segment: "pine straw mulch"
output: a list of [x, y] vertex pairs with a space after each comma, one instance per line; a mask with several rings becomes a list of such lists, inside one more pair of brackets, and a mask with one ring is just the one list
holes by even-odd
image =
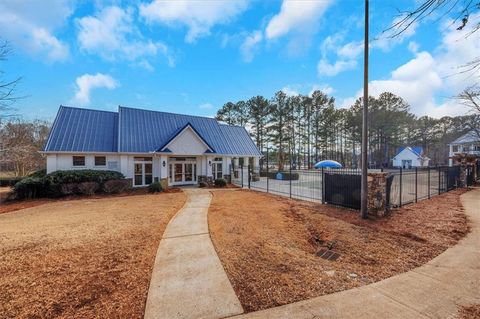
[[480, 319], [480, 304], [473, 304], [475, 305], [463, 306], [459, 307], [458, 318], [463, 319]]
[[[19, 210], [27, 208], [34, 207], [48, 203], [51, 203], [61, 201], [67, 201], [83, 199], [99, 199], [104, 198], [119, 197], [139, 195], [143, 195], [148, 194], [148, 187], [138, 188], [133, 188], [127, 191], [121, 193], [115, 194], [110, 194], [104, 193], [96, 194], [91, 196], [83, 195], [71, 195], [63, 197], [57, 198], [40, 198], [36, 199], [16, 200], [8, 200], [8, 197], [11, 191], [10, 187], [0, 187], [0, 214]], [[169, 188], [163, 191], [165, 193], [174, 193], [181, 192], [181, 188]]]
[[15, 212], [0, 215], [0, 317], [11, 318], [143, 318], [145, 303], [156, 252], [163, 232], [169, 220], [184, 204], [186, 197], [183, 192], [149, 195], [121, 196], [98, 199], [91, 198], [75, 201], [59, 201]]
[[[214, 192], [209, 212], [209, 224], [212, 240], [232, 284], [245, 310], [253, 311], [272, 307], [369, 284], [406, 271], [424, 264], [451, 246], [468, 233], [469, 227], [459, 197], [464, 191], [458, 190], [394, 210], [388, 218], [374, 220], [361, 220], [356, 211], [284, 198], [279, 196], [246, 190]], [[318, 250], [329, 246], [341, 256], [335, 261], [328, 261], [316, 256]]]

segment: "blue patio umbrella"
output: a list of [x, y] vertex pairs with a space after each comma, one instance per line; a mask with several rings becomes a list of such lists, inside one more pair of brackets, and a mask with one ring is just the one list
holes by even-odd
[[319, 169], [323, 167], [326, 168], [342, 168], [342, 165], [339, 163], [333, 160], [324, 160], [315, 164], [314, 167], [315, 169]]

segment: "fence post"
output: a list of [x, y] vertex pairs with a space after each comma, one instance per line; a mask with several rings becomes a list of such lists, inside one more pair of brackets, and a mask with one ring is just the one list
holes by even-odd
[[267, 193], [269, 193], [269, 149], [267, 146], [267, 150], [266, 165], [267, 165], [266, 168], [266, 172], [267, 178], [266, 182], [267, 186]]
[[400, 208], [402, 205], [402, 183], [403, 185], [402, 180], [402, 167], [400, 167], [400, 179], [399, 184], [400, 182], [400, 189], [399, 204]]
[[418, 200], [418, 167], [415, 167], [415, 201], [417, 204]]
[[248, 179], [248, 187], [250, 190], [251, 186], [251, 166], [249, 163], [247, 167]]
[[321, 171], [322, 187], [322, 192], [321, 196], [322, 204], [325, 204], [325, 182], [324, 167], [322, 167]]
[[438, 195], [442, 194], [441, 193], [440, 189], [441, 183], [441, 176], [440, 174], [441, 170], [439, 166], [438, 168]]
[[244, 181], [243, 168], [243, 163], [240, 167], [241, 169], [241, 173], [240, 171], [241, 175], [241, 183], [242, 189], [244, 185]]
[[292, 155], [290, 151], [290, 158], [289, 175], [289, 195], [291, 199], [292, 197], [292, 175], [291, 177], [292, 173]]
[[427, 167], [428, 185], [428, 198], [429, 200], [431, 196], [430, 193], [430, 167]]

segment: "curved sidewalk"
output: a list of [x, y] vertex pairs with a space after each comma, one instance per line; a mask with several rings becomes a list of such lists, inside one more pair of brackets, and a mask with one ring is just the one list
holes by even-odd
[[307, 319], [332, 318], [455, 318], [459, 306], [480, 303], [480, 187], [461, 196], [462, 203], [471, 222], [471, 232], [455, 246], [450, 248], [426, 264], [410, 271], [373, 284], [278, 307], [233, 317], [237, 319], [270, 318], [303, 318]]
[[222, 318], [243, 313], [243, 310], [212, 244], [209, 236], [207, 216], [212, 194], [207, 190], [201, 189], [184, 189], [188, 197], [185, 205], [169, 223], [164, 233], [157, 252], [148, 294], [144, 318], [150, 319], [157, 318], [161, 319], [188, 318]]

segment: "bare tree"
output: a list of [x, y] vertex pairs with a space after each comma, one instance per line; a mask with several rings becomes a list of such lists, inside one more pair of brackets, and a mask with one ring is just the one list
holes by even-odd
[[480, 136], [480, 85], [475, 85], [465, 89], [462, 93], [460, 93], [457, 97], [460, 103], [470, 108], [474, 115], [470, 119], [466, 125], [476, 133], [479, 138]]
[[0, 127], [0, 164], [3, 170], [12, 171], [15, 176], [25, 176], [36, 170], [45, 168], [45, 160], [38, 152], [43, 146], [48, 136], [49, 126], [48, 122], [39, 121], [27, 122], [17, 119], [13, 119]]
[[[400, 11], [399, 16], [390, 27], [383, 31], [383, 33], [389, 33], [389, 38], [397, 37], [403, 33], [414, 24], [423, 20], [436, 14], [441, 18], [449, 16], [453, 17], [453, 24], [457, 25], [457, 30], [463, 30], [469, 24], [473, 24], [472, 29], [464, 36], [467, 38], [472, 34], [480, 30], [480, 15], [475, 14], [480, 11], [480, 0], [423, 0], [411, 11]], [[480, 70], [480, 54], [479, 56], [463, 65], [459, 66], [459, 73], [468, 73]]]
[[[21, 77], [18, 77], [12, 80], [5, 80], [4, 77], [5, 72], [0, 69], [0, 124], [3, 119], [10, 117], [14, 115], [14, 110], [11, 106], [19, 99], [23, 97], [16, 95], [16, 90], [17, 86], [21, 80]], [[0, 62], [7, 61], [8, 57], [12, 52], [8, 42], [0, 39]]]

